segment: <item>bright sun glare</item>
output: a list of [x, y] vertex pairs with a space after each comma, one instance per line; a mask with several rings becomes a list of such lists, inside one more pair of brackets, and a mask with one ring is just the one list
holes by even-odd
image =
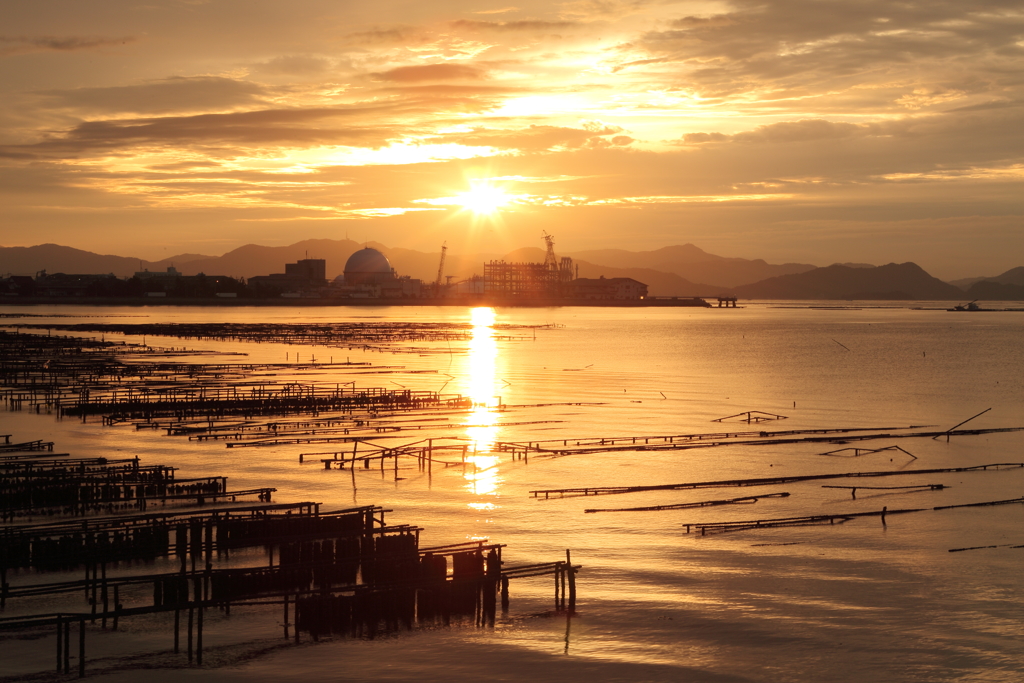
[[478, 214], [491, 214], [510, 202], [512, 198], [500, 188], [496, 187], [485, 181], [472, 181], [470, 190], [457, 196], [457, 202], [466, 209]]

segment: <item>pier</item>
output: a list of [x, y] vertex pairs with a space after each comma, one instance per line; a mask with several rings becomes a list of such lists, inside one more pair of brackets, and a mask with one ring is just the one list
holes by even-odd
[[[79, 677], [87, 675], [86, 634], [109, 629], [116, 632], [126, 620], [164, 613], [173, 615], [165, 648], [191, 666], [203, 665], [204, 615], [254, 607], [266, 615], [282, 614], [283, 638], [291, 643], [333, 637], [372, 638], [418, 627], [460, 624], [493, 627], [498, 609], [509, 610], [510, 581], [546, 576], [555, 580], [554, 610], [575, 613], [577, 566], [569, 558], [540, 564], [505, 565], [502, 544], [476, 541], [421, 548], [419, 526], [385, 523], [385, 510], [377, 505], [326, 511], [316, 502], [270, 503], [271, 487], [231, 492], [226, 477], [181, 478], [176, 467], [143, 464], [139, 458], [53, 458], [30, 451], [5, 455], [0, 461], [0, 483], [5, 519], [24, 517], [17, 523], [0, 526], [0, 609], [40, 603], [61, 605], [60, 609], [0, 618], [0, 630], [52, 642], [56, 673], [71, 674], [74, 659]], [[49, 572], [83, 572], [80, 579], [39, 580]], [[146, 512], [147, 503], [169, 506], [172, 500], [190, 507]], [[158, 560], [175, 562], [177, 570], [145, 571]], [[247, 558], [243, 567], [229, 561], [240, 552]], [[77, 657], [72, 655], [72, 629], [78, 637]], [[247, 494], [258, 497], [258, 504], [238, 502]], [[253, 552], [262, 549], [263, 560], [254, 564]]]

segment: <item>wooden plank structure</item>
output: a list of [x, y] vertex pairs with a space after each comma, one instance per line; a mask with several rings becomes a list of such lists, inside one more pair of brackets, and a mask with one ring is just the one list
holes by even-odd
[[[0, 631], [54, 635], [57, 673], [71, 673], [72, 627], [78, 634], [77, 675], [86, 674], [86, 633], [97, 628], [117, 630], [125, 618], [173, 612], [173, 632], [167, 646], [178, 655], [184, 628], [188, 663], [203, 664], [204, 613], [213, 609], [229, 613], [233, 606], [278, 606], [284, 609], [284, 637], [299, 642], [303, 632], [315, 640], [332, 635], [368, 638], [417, 626], [469, 621], [478, 626], [494, 626], [499, 596], [502, 610], [509, 609], [509, 580], [554, 576], [556, 610], [575, 612], [577, 566], [571, 563], [568, 550], [564, 561], [504, 567], [501, 544], [476, 541], [424, 548], [419, 547], [420, 527], [386, 524], [379, 505], [322, 512], [320, 503], [264, 503], [157, 512], [66, 518], [79, 512], [77, 503], [67, 510], [51, 499], [63, 495], [63, 489], [40, 487], [37, 496], [24, 497], [17, 512], [55, 514], [65, 518], [43, 523], [8, 524], [0, 527], [0, 609], [11, 603], [65, 602], [68, 609], [0, 618]], [[0, 484], [17, 493], [40, 482], [76, 485], [89, 492], [101, 485], [136, 498], [156, 486], [155, 495], [209, 500], [239, 493], [226, 490], [226, 477], [179, 479], [174, 467], [141, 465], [139, 459], [0, 460]], [[255, 566], [218, 567], [233, 551], [263, 547], [266, 558]], [[138, 573], [138, 563], [175, 556], [181, 561], [178, 571]], [[84, 569], [83, 579], [25, 583], [24, 578], [51, 571], [65, 572]], [[12, 585], [8, 580], [13, 571], [23, 580]], [[85, 610], [74, 606], [84, 596]]]
[[880, 453], [888, 451], [894, 451], [901, 452], [907, 455], [912, 459], [918, 459], [912, 453], [898, 446], [895, 445], [876, 449], [852, 447], [841, 448], [822, 453], [821, 455], [844, 457], [859, 457], [863, 455]]
[[[450, 349], [435, 347], [410, 347], [411, 343], [465, 341], [472, 339], [473, 327], [472, 323], [446, 322], [413, 322], [361, 321], [357, 322], [305, 323], [146, 323], [139, 324], [87, 323], [58, 325], [50, 324], [18, 324], [17, 329], [48, 330], [60, 330], [78, 333], [89, 332], [112, 333], [140, 336], [158, 336], [192, 340], [237, 341], [265, 343], [307, 345], [349, 349], [427, 353], [450, 353]], [[496, 340], [522, 340], [534, 338], [537, 330], [558, 328], [558, 324], [524, 325], [506, 323], [494, 325]], [[528, 330], [532, 337], [525, 336]]]
[[[495, 451], [516, 453], [521, 456], [533, 454], [543, 457], [557, 457], [578, 454], [624, 451], [680, 450], [731, 445], [756, 445], [787, 444], [807, 442], [826, 442], [830, 443], [885, 438], [899, 438], [903, 435], [894, 436], [888, 432], [916, 430], [923, 427], [910, 425], [897, 427], [858, 427], [791, 430], [767, 430], [660, 435], [611, 436], [553, 439], [524, 442], [496, 442]], [[915, 432], [906, 436], [931, 436], [934, 432], [919, 434]]]
[[[378, 387], [356, 388], [353, 382], [339, 382], [251, 380], [252, 375], [274, 375], [273, 369], [293, 374], [326, 369], [366, 369], [368, 363], [334, 363], [304, 366], [293, 364], [265, 365], [147, 362], [136, 357], [160, 355], [163, 351], [93, 340], [0, 332], [0, 396], [8, 408], [18, 410], [28, 405], [38, 411], [53, 410], [64, 416], [104, 415], [108, 421], [205, 418], [260, 415], [311, 414], [332, 410], [339, 412], [455, 408], [469, 408], [471, 401], [456, 394]], [[0, 449], [13, 450], [19, 445], [6, 443]], [[378, 368], [374, 372], [391, 371]]]
[[748, 423], [758, 423], [777, 420], [788, 419], [787, 416], [769, 413], [761, 411], [746, 411], [741, 413], [720, 418], [714, 419], [711, 422], [723, 422], [733, 420], [742, 421]]
[[964, 508], [996, 506], [1015, 504], [1024, 504], [1024, 497], [1010, 499], [924, 508], [888, 510], [886, 506], [877, 511], [860, 512], [751, 520], [729, 521], [724, 522], [688, 523], [682, 525], [687, 533], [699, 531], [702, 536], [714, 533], [721, 533], [750, 530], [756, 530], [783, 527], [825, 524], [840, 524], [861, 517], [880, 517], [882, 524], [886, 525], [886, 516], [926, 511], [939, 511]]
[[670, 504], [653, 506], [622, 508], [585, 509], [584, 513], [609, 512], [661, 511], [668, 510], [686, 509], [738, 504], [751, 504], [756, 503], [763, 498], [782, 498], [791, 496], [789, 492], [774, 492], [755, 496], [748, 496], [729, 499]]
[[865, 490], [881, 490], [885, 491], [896, 490], [913, 491], [911, 492], [930, 490], [943, 490], [949, 486], [942, 484], [919, 484], [921, 485], [899, 486], [890, 486], [886, 487], [880, 486], [863, 486], [823, 485], [822, 488], [847, 489], [851, 491], [851, 498], [856, 500], [856, 492], [858, 489]]
[[536, 490], [530, 492], [532, 497], [537, 498], [549, 499], [557, 494], [558, 498], [571, 497], [626, 494], [647, 491], [682, 490], [708, 488], [737, 487], [771, 485], [806, 481], [851, 478], [872, 478], [921, 474], [992, 471], [1024, 468], [1024, 463], [993, 463], [980, 465], [951, 468], [941, 468], [842, 473], [835, 473], [758, 478], [693, 482], [671, 484], [603, 487], [588, 487]]

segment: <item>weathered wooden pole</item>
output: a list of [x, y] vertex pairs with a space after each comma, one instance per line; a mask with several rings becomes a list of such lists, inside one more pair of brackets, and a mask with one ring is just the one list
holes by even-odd
[[98, 583], [98, 570], [97, 565], [94, 561], [92, 565], [91, 596], [90, 601], [91, 605], [92, 623], [95, 623], [95, 618], [97, 609], [98, 595], [97, 597]]
[[187, 655], [189, 664], [191, 664], [193, 660], [193, 629], [194, 609], [191, 603], [190, 605], [188, 614], [187, 633]]
[[566, 606], [566, 581], [567, 567], [564, 563], [561, 568], [560, 576], [561, 594], [561, 609], [565, 610]]
[[81, 678], [85, 676], [85, 618], [81, 618], [79, 624], [79, 663], [78, 661], [79, 677]]
[[107, 624], [107, 613], [109, 608], [108, 591], [108, 587], [106, 575], [106, 564], [105, 560], [102, 564], [102, 581], [101, 598], [103, 606], [102, 628], [106, 630]]
[[561, 570], [561, 563], [557, 562], [555, 567], [554, 578], [554, 602], [556, 611], [560, 609], [559, 581]]
[[64, 674], [70, 674], [70, 632], [71, 619], [69, 618], [64, 620], [64, 649], [63, 653], [64, 661]]
[[572, 615], [575, 611], [576, 595], [575, 570], [571, 562], [570, 550], [566, 548], [566, 560], [568, 576], [569, 598], [568, 612]]
[[196, 661], [197, 665], [202, 666], [203, 636], [204, 607], [201, 601], [197, 609], [197, 627], [196, 650]]
[[122, 607], [119, 598], [119, 585], [114, 585], [114, 615], [112, 624], [112, 628], [115, 632], [118, 628], [119, 615]]
[[60, 673], [62, 669], [63, 637], [64, 619], [58, 615], [57, 620], [56, 659], [56, 672]]
[[289, 596], [285, 593], [284, 600], [284, 611], [283, 620], [284, 638], [287, 640], [289, 637]]

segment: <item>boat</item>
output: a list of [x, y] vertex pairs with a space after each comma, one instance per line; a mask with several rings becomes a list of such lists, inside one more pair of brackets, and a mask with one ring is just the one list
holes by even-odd
[[976, 302], [977, 300], [970, 302], [966, 304], [959, 304], [954, 307], [946, 310], [950, 311], [983, 311], [989, 309], [982, 309]]

